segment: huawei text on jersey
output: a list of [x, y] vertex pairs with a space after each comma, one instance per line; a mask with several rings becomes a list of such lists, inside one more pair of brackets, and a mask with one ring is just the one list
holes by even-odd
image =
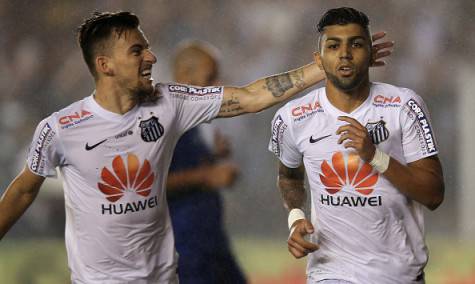
[[[331, 162], [323, 161], [321, 166], [322, 172], [320, 179], [326, 190], [329, 194], [320, 194], [320, 201], [322, 205], [333, 206], [348, 206], [353, 207], [378, 206], [382, 205], [382, 196], [375, 196], [365, 197], [372, 193], [380, 175], [372, 170], [374, 169], [367, 163], [360, 159], [357, 154], [349, 154], [345, 155], [341, 152], [337, 152], [332, 157]], [[334, 195], [343, 191], [346, 195]], [[364, 196], [354, 196], [355, 192]]]

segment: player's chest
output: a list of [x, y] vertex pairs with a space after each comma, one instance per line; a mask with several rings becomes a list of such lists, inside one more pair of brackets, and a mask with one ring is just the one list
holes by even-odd
[[173, 118], [153, 112], [140, 112], [126, 120], [120, 121], [113, 121], [102, 119], [91, 120], [89, 123], [76, 128], [68, 129], [68, 133], [62, 138], [65, 156], [64, 154], [65, 163], [83, 173], [109, 165], [119, 159], [124, 160], [124, 165], [127, 166], [126, 160], [135, 160], [139, 163], [144, 163], [145, 160], [152, 164], [157, 164], [157, 153], [164, 151], [165, 141], [173, 139], [173, 135], [171, 131], [173, 128]]
[[[305, 158], [309, 158], [313, 160], [329, 160], [337, 152], [347, 152], [352, 150], [344, 147], [345, 142], [350, 142], [347, 140], [342, 142], [340, 139], [343, 133], [337, 133], [340, 128], [350, 123], [339, 120], [337, 116], [325, 113], [311, 118], [307, 123], [300, 124], [295, 124], [294, 131], [298, 148]], [[397, 113], [393, 112], [383, 112], [375, 110], [365, 112], [357, 116], [351, 117], [358, 122], [358, 127], [363, 126], [373, 144], [385, 151], [395, 145], [401, 145], [401, 129], [399, 119]]]

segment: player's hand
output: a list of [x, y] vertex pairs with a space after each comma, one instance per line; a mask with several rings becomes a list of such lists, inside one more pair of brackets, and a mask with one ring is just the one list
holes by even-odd
[[230, 141], [229, 141], [228, 137], [224, 136], [218, 129], [214, 133], [214, 153], [215, 157], [221, 159], [228, 158], [232, 154]]
[[380, 43], [374, 43], [377, 41], [385, 37], [387, 33], [383, 32], [377, 32], [372, 35], [372, 39], [373, 43], [372, 48], [372, 55], [371, 66], [374, 67], [385, 66], [386, 62], [385, 61], [380, 59], [387, 57], [392, 53], [392, 52], [391, 48], [395, 45], [393, 41], [387, 41]]
[[314, 228], [310, 221], [305, 219], [301, 219], [294, 222], [292, 228], [293, 230], [289, 237], [287, 242], [288, 244], [288, 250], [296, 259], [304, 257], [310, 253], [315, 251], [320, 248], [318, 245], [310, 242], [304, 239], [306, 235], [314, 233]]
[[340, 136], [337, 144], [342, 144], [346, 148], [353, 148], [358, 154], [362, 159], [368, 162], [372, 160], [374, 156], [376, 149], [372, 141], [366, 128], [362, 125], [356, 120], [347, 116], [341, 116], [337, 118], [342, 121], [348, 122], [348, 124], [339, 127], [335, 133]]
[[211, 165], [205, 169], [204, 182], [207, 188], [212, 189], [218, 189], [224, 187], [228, 187], [233, 185], [237, 178], [239, 173], [238, 168], [235, 164], [228, 162], [222, 162]]

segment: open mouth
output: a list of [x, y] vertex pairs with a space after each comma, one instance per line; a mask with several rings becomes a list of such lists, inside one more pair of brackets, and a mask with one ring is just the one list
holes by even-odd
[[140, 74], [142, 77], [148, 80], [153, 80], [151, 76], [152, 76], [152, 74], [151, 69], [144, 69]]
[[139, 74], [142, 76], [143, 77], [150, 77], [148, 78], [152, 77], [152, 69], [145, 69], [141, 71], [143, 72]]
[[343, 76], [351, 76], [353, 74], [354, 70], [355, 69], [351, 66], [343, 65], [338, 68], [338, 72]]
[[142, 65], [140, 69], [140, 76], [147, 80], [153, 80], [152, 77], [152, 64], [146, 63]]

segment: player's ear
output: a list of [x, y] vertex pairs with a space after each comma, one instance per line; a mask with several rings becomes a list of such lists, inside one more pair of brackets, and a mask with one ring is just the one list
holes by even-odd
[[321, 57], [321, 55], [319, 51], [315, 51], [314, 54], [314, 59], [316, 63], [320, 69], [320, 70], [324, 71], [322, 62]]
[[97, 73], [103, 74], [107, 76], [112, 76], [114, 75], [113, 68], [113, 64], [110, 59], [109, 57], [102, 55], [96, 57], [95, 62]]

